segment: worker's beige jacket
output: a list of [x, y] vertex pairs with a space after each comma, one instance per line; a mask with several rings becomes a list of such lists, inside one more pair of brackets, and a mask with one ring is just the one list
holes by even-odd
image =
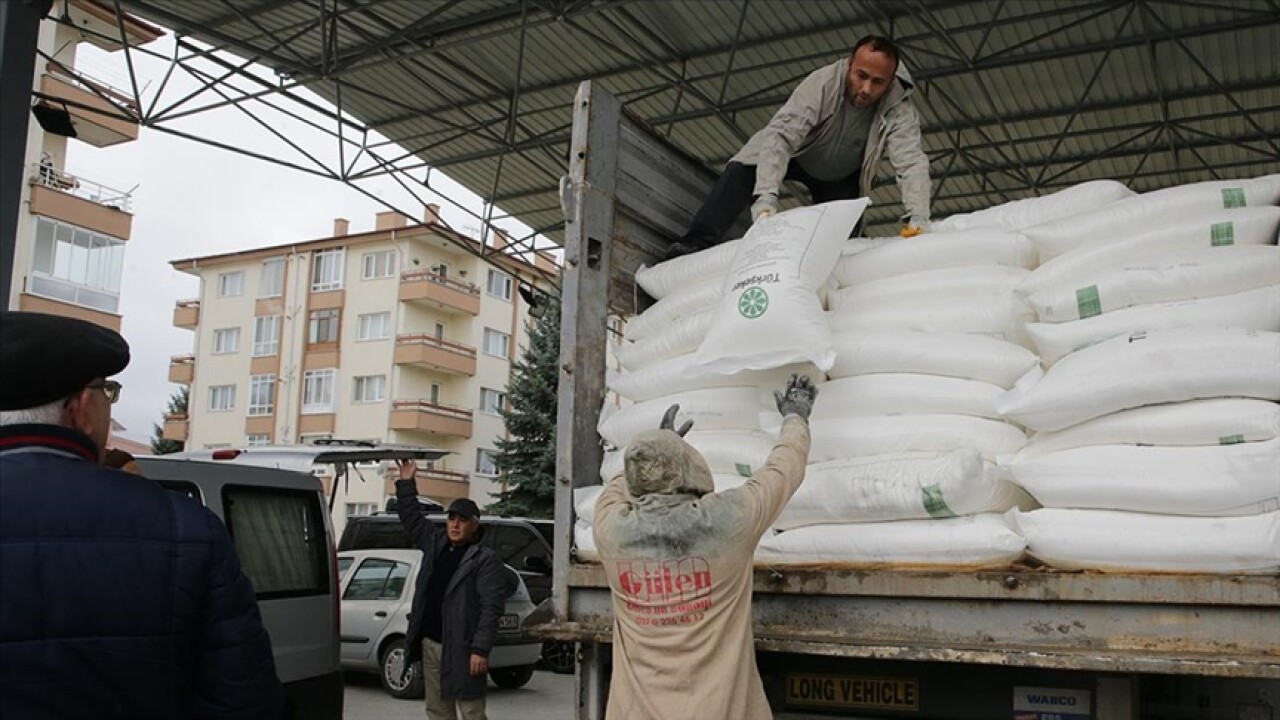
[[610, 720], [747, 720], [772, 717], [756, 667], [751, 614], [753, 553], [760, 537], [773, 523], [803, 479], [810, 443], [808, 423], [792, 414], [784, 422], [780, 439], [765, 464], [741, 487], [702, 496], [674, 493], [654, 493], [633, 499], [621, 474], [608, 484], [596, 505], [594, 527], [597, 545], [612, 591], [614, 619], [613, 667], [606, 717]]
[[[847, 57], [808, 75], [764, 128], [754, 134], [731, 160], [757, 168], [755, 195], [778, 194], [790, 160], [832, 129], [830, 121], [841, 103], [846, 101], [849, 61]], [[871, 125], [862, 163], [860, 186], [862, 193], [869, 196], [879, 162], [886, 152], [895, 173], [905, 211], [903, 217], [921, 228], [930, 218], [931, 189], [928, 157], [923, 151], [919, 117], [909, 98], [914, 93], [914, 84], [903, 62], [898, 62], [896, 81], [879, 103]]]

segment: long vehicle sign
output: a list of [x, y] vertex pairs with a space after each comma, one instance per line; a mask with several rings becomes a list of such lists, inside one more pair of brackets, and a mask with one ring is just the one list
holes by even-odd
[[919, 709], [919, 689], [916, 679], [803, 674], [792, 674], [787, 677], [786, 700], [789, 705], [870, 709], [884, 709], [914, 711]]

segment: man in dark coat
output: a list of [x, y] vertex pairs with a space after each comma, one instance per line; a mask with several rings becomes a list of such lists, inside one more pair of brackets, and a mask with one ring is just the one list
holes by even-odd
[[472, 500], [463, 497], [452, 502], [447, 509], [445, 528], [434, 526], [416, 497], [416, 462], [401, 461], [396, 486], [397, 512], [413, 543], [424, 553], [417, 578], [406, 641], [406, 669], [421, 658], [426, 697], [426, 712], [429, 720], [455, 720], [457, 712], [465, 720], [485, 720], [485, 695], [487, 688], [488, 657], [496, 638], [505, 600], [515, 590], [514, 579], [490, 548], [481, 545], [480, 510]]
[[0, 718], [184, 718], [279, 718], [284, 711], [284, 697], [254, 595], [222, 522], [206, 508], [145, 478], [101, 465], [110, 427], [111, 408], [122, 387], [110, 378], [128, 365], [129, 347], [117, 333], [83, 321], [35, 313], [5, 312], [0, 313], [0, 628]]

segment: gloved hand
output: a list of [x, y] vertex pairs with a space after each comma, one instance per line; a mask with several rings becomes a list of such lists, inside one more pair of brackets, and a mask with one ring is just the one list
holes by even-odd
[[906, 224], [900, 232], [900, 236], [904, 238], [908, 238], [917, 236], [925, 232], [924, 228], [911, 224]]
[[679, 404], [674, 404], [668, 408], [660, 423], [659, 429], [670, 430], [683, 437], [690, 431], [693, 425], [693, 420], [686, 421], [679, 429], [675, 428], [674, 424], [679, 408]]
[[790, 377], [785, 391], [773, 391], [778, 411], [784, 418], [790, 414], [795, 414], [807, 421], [811, 412], [818, 393], [816, 388], [807, 376], [793, 374]]
[[753, 223], [775, 214], [779, 211], [778, 200], [776, 194], [765, 194], [758, 197], [750, 209], [752, 220]]

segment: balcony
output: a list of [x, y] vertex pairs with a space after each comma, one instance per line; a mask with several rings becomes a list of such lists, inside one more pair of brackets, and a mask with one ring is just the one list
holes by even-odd
[[479, 314], [480, 306], [480, 288], [475, 285], [454, 280], [431, 271], [414, 271], [402, 274], [399, 292], [399, 299], [404, 302], [417, 302], [449, 313], [475, 316]]
[[179, 355], [171, 357], [168, 378], [170, 383], [183, 384], [187, 385], [191, 384], [194, 378], [194, 371], [195, 359], [194, 355]]
[[396, 364], [418, 366], [447, 373], [475, 376], [476, 372], [476, 348], [446, 340], [428, 334], [419, 333], [397, 335], [394, 359]]
[[[454, 499], [462, 497], [468, 497], [470, 489], [469, 474], [441, 469], [425, 468], [418, 471], [415, 478], [418, 495], [428, 497], [444, 505]], [[385, 493], [393, 497], [395, 493], [394, 483], [396, 478], [394, 474], [388, 476], [385, 483]]]
[[137, 111], [131, 95], [55, 62], [50, 62], [40, 82], [39, 93], [43, 98], [40, 103], [48, 108], [61, 109], [64, 104], [76, 133], [76, 138], [96, 147], [105, 147], [138, 139]]
[[427, 434], [453, 437], [470, 438], [472, 433], [473, 412], [465, 409], [437, 404], [423, 399], [394, 401], [388, 427], [393, 430], [418, 432]]
[[173, 315], [173, 323], [174, 327], [194, 330], [198, 325], [200, 318], [200, 300], [181, 300], [176, 303]]
[[188, 438], [189, 432], [189, 421], [187, 413], [166, 413], [164, 416], [163, 439], [185, 443]]
[[33, 164], [30, 169], [28, 182], [31, 186], [30, 211], [34, 215], [46, 217], [126, 241], [130, 237], [132, 221], [131, 208], [131, 192], [118, 190], [85, 177], [72, 175], [49, 164]]
[[[122, 319], [118, 314], [102, 311], [69, 301], [23, 292], [19, 298], [18, 310], [71, 317], [87, 321], [118, 332], [120, 331]], [[34, 285], [36, 290], [48, 291], [47, 279], [31, 275], [27, 280], [29, 287]]]

